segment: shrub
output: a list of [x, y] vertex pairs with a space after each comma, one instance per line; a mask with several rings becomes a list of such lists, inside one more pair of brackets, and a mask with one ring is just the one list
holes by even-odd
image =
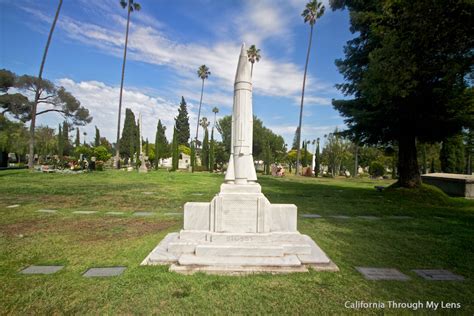
[[381, 163], [378, 161], [374, 161], [370, 163], [369, 170], [369, 174], [373, 177], [382, 177], [385, 173], [385, 166]]

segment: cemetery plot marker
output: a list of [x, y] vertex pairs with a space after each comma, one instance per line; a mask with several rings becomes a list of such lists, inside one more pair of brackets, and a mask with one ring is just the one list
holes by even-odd
[[38, 266], [32, 265], [28, 267], [20, 272], [20, 273], [25, 274], [51, 274], [55, 273], [63, 268], [65, 266]]
[[356, 270], [360, 272], [364, 277], [365, 279], [370, 280], [395, 280], [406, 281], [410, 279], [408, 276], [402, 273], [396, 269], [390, 268], [381, 268], [361, 267], [356, 267]]

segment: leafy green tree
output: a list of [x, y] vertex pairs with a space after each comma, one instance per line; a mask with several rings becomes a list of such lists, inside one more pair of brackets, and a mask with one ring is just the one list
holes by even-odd
[[123, 9], [127, 8], [127, 18], [125, 40], [124, 53], [123, 58], [121, 78], [121, 82], [119, 98], [118, 121], [117, 130], [116, 155], [116, 159], [115, 161], [117, 169], [120, 168], [120, 153], [122, 152], [120, 149], [120, 135], [121, 115], [122, 101], [125, 70], [128, 42], [130, 21], [130, 17], [132, 12], [141, 10], [141, 5], [133, 0], [120, 0], [120, 4]]
[[[28, 136], [28, 131], [23, 122], [14, 122], [9, 120], [2, 114], [0, 114], [0, 151], [2, 155], [8, 157], [8, 153], [11, 152], [15, 153], [21, 157], [27, 153]], [[6, 160], [4, 163], [6, 164]]]
[[14, 93], [12, 94], [8, 93], [9, 89], [16, 87], [17, 76], [10, 71], [5, 69], [0, 69], [0, 92], [4, 93], [0, 97], [0, 109], [2, 110], [1, 114], [9, 113], [15, 118], [25, 122], [29, 119], [31, 107], [31, 103], [28, 98], [20, 93]]
[[465, 162], [464, 157], [464, 146], [462, 133], [445, 139], [443, 142], [440, 154], [441, 170], [446, 173], [464, 173]]
[[135, 117], [133, 111], [127, 107], [125, 114], [125, 118], [124, 127], [122, 133], [122, 137], [120, 140], [120, 154], [126, 158], [132, 159], [135, 153], [138, 148], [138, 139], [137, 137], [138, 133], [138, 129], [136, 123]]
[[463, 127], [469, 127], [474, 121], [473, 92], [468, 83], [469, 75], [472, 71], [472, 26], [474, 7], [472, 1], [455, 0], [449, 2], [426, 0], [369, 0], [365, 1], [351, 0], [334, 0], [330, 3], [333, 9], [348, 9], [351, 16], [351, 31], [356, 32], [356, 37], [348, 42], [345, 48], [345, 59], [336, 61], [339, 70], [344, 76], [346, 82], [337, 87], [347, 96], [354, 96], [352, 100], [334, 100], [333, 105], [345, 118], [348, 129], [347, 133], [359, 143], [372, 144], [398, 144], [398, 168], [399, 174], [398, 185], [405, 187], [418, 187], [421, 181], [417, 158], [416, 140], [423, 142], [435, 142], [459, 133]]
[[108, 161], [111, 157], [112, 156], [109, 152], [106, 147], [102, 146], [99, 145], [99, 146], [93, 148], [92, 153], [92, 155], [96, 157], [98, 161]]
[[208, 170], [209, 168], [209, 138], [208, 127], [210, 123], [211, 122], [208, 122], [206, 117], [202, 117], [200, 124], [204, 130], [204, 136], [202, 148], [201, 153], [201, 164], [203, 168], [203, 170]]
[[177, 129], [179, 134], [178, 135], [178, 143], [184, 145], [189, 146], [190, 130], [189, 117], [186, 102], [183, 96], [178, 110], [178, 115], [175, 120]]
[[47, 126], [40, 126], [36, 128], [35, 138], [37, 139], [35, 141], [38, 154], [44, 156], [44, 157], [55, 154], [57, 151], [58, 144], [57, 143], [57, 138], [55, 134], [55, 130]]
[[100, 141], [100, 132], [96, 125], [95, 128], [95, 133], [94, 146], [96, 147], [100, 146], [101, 142]]
[[[29, 151], [29, 157], [28, 166], [31, 170], [34, 166], [34, 148], [35, 134], [36, 116], [38, 115], [37, 110], [38, 104], [42, 98], [42, 94], [43, 90], [42, 85], [42, 76], [47, 54], [52, 37], [59, 15], [62, 5], [63, 0], [59, 0], [58, 6], [56, 12], [48, 37], [46, 45], [44, 50], [39, 72], [37, 79], [33, 84], [34, 88], [35, 97], [30, 110], [31, 117], [30, 128]], [[43, 98], [43, 102], [47, 99]], [[88, 112], [86, 116], [88, 117]], [[48, 92], [47, 89], [45, 91]]]
[[300, 145], [301, 141], [302, 121], [303, 110], [305, 89], [306, 78], [307, 74], [307, 70], [312, 42], [313, 30], [315, 24], [317, 19], [321, 18], [325, 11], [324, 5], [320, 2], [316, 0], [312, 0], [307, 3], [305, 8], [301, 15], [304, 19], [304, 23], [309, 23], [310, 27], [309, 41], [308, 46], [306, 58], [304, 74], [302, 88], [302, 92], [300, 108], [298, 129], [297, 140], [297, 158], [296, 163], [297, 169], [300, 163], [301, 154]]
[[198, 138], [200, 121], [200, 117], [202, 104], [204, 85], [205, 79], [208, 79], [209, 75], [211, 75], [211, 73], [206, 65], [201, 65], [198, 69], [197, 73], [199, 78], [202, 80], [202, 85], [200, 101], [199, 106], [197, 121], [196, 134], [195, 140], [196, 142], [196, 147], [198, 144], [197, 145]]
[[343, 160], [352, 155], [350, 148], [351, 142], [347, 139], [341, 136], [337, 128], [334, 132], [327, 135], [325, 146], [323, 149], [322, 156], [323, 163], [328, 164], [329, 171], [333, 176], [337, 176], [343, 168]]
[[154, 157], [155, 165], [155, 169], [158, 170], [159, 162], [159, 160], [163, 158], [167, 158], [168, 148], [169, 146], [168, 141], [165, 134], [166, 128], [166, 127], [162, 125], [161, 120], [159, 120], [157, 125], [157, 129], [155, 139], [155, 153]]
[[174, 126], [172, 144], [172, 168], [171, 170], [173, 171], [178, 170], [179, 164], [179, 156], [178, 137], [178, 132], [176, 128], [176, 126]]
[[259, 61], [261, 57], [260, 53], [260, 49], [257, 49], [255, 45], [251, 45], [247, 51], [248, 59], [251, 64], [251, 78], [253, 74], [253, 67], [255, 62], [259, 62]]

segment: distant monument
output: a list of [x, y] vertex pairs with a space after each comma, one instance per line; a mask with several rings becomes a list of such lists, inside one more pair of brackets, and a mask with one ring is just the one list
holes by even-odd
[[142, 145], [142, 117], [140, 112], [139, 115], [139, 133], [140, 157], [140, 164], [139, 171], [140, 173], [144, 173], [148, 172], [148, 168], [146, 166], [146, 158], [143, 152]]
[[169, 233], [144, 260], [141, 265], [154, 265], [171, 264], [170, 270], [182, 273], [202, 272], [224, 274], [266, 272], [276, 273], [305, 272], [309, 266], [319, 270], [338, 271], [337, 267], [309, 236], [300, 234], [297, 230], [297, 207], [292, 204], [271, 204], [261, 192], [261, 187], [258, 183], [252, 155], [253, 116], [252, 109], [252, 87], [249, 62], [244, 43], [240, 55], [235, 79], [232, 123], [231, 154], [224, 182], [221, 186], [220, 193], [216, 195], [210, 203], [187, 202], [184, 206], [184, 229], [177, 233]]

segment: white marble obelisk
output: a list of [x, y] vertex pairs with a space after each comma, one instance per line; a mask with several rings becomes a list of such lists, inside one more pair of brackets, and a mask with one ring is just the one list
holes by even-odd
[[148, 172], [145, 161], [146, 159], [142, 149], [142, 116], [140, 112], [139, 115], [139, 136], [140, 154], [140, 166], [139, 171], [140, 173], [144, 173]]
[[180, 233], [169, 233], [143, 261], [141, 265], [152, 265], [171, 264], [170, 270], [186, 274], [198, 272], [225, 274], [265, 272], [279, 273], [298, 272], [306, 272], [308, 265], [318, 270], [338, 271], [337, 267], [309, 236], [300, 234], [297, 229], [297, 207], [292, 204], [271, 204], [261, 191], [261, 187], [257, 182], [252, 153], [253, 139], [252, 86], [250, 74], [250, 67], [245, 45], [242, 45], [235, 79], [232, 123], [231, 154], [225, 179], [218, 194], [209, 202], [187, 202], [184, 206], [184, 226]]

